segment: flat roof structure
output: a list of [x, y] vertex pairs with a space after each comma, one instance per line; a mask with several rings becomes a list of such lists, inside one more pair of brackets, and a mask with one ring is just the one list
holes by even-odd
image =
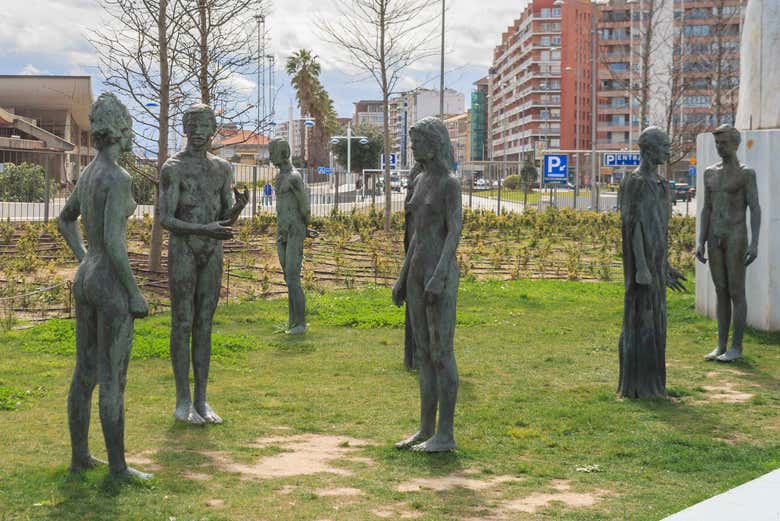
[[13, 108], [19, 113], [24, 113], [24, 108], [33, 108], [37, 110], [58, 111], [65, 111], [70, 112], [74, 120], [81, 129], [89, 129], [89, 110], [93, 100], [91, 81], [91, 76], [54, 76], [0, 75], [0, 107]]

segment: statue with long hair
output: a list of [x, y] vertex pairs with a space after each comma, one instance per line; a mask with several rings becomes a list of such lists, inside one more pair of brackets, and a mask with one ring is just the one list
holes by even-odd
[[[92, 106], [89, 115], [92, 135], [98, 154], [81, 175], [59, 218], [59, 230], [80, 262], [73, 285], [76, 320], [76, 364], [68, 397], [68, 418], [72, 450], [71, 471], [81, 471], [101, 463], [90, 454], [88, 447], [88, 433], [93, 389], [99, 384], [99, 413], [108, 455], [108, 466], [112, 475], [122, 478], [136, 477], [146, 479], [152, 476], [126, 466], [124, 445], [124, 392], [134, 330], [134, 319], [148, 315], [148, 306], [133, 277], [126, 246], [127, 220], [137, 207], [132, 197], [131, 178], [117, 163], [120, 154], [132, 150], [132, 120], [125, 106], [111, 93], [103, 93]], [[85, 250], [77, 220], [80, 215], [90, 249]]]
[[[426, 118], [414, 125], [410, 131], [412, 148], [419, 170], [412, 184], [412, 194], [406, 203], [411, 236], [399, 277], [393, 289], [392, 300], [399, 307], [406, 300], [415, 347], [415, 357], [419, 373], [421, 409], [420, 428], [414, 435], [396, 444], [396, 448], [424, 452], [437, 452], [450, 451], [456, 448], [453, 430], [454, 413], [458, 388], [458, 375], [453, 346], [456, 318], [456, 304], [459, 279], [459, 270], [456, 254], [462, 227], [462, 209], [460, 183], [452, 172], [454, 164], [452, 147], [446, 127], [437, 118]], [[438, 426], [435, 422], [438, 408]]]

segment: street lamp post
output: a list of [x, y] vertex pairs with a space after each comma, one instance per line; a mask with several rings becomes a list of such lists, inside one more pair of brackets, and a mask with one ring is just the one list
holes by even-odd
[[[366, 144], [369, 142], [366, 136], [352, 136], [351, 122], [348, 121], [346, 135], [344, 136], [332, 136], [330, 140], [331, 144], [337, 144], [341, 139], [346, 139], [347, 143], [347, 175], [351, 175], [351, 143], [353, 139], [357, 139], [360, 144]], [[339, 184], [338, 181], [338, 174], [337, 170], [334, 174], [335, 183], [335, 208], [338, 209]], [[363, 181], [363, 194], [365, 197], [365, 178]]]

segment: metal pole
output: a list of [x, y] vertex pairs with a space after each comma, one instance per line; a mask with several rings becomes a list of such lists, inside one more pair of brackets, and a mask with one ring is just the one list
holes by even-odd
[[440, 69], [440, 118], [443, 122], [444, 118], [444, 64], [445, 42], [445, 0], [442, 0], [442, 13], [441, 36], [441, 53], [440, 60], [441, 58]]
[[596, 55], [597, 51], [597, 15], [598, 7], [591, 3], [591, 163], [592, 207], [595, 211], [599, 211], [598, 202], [598, 185], [597, 181], [598, 171], [598, 161], [596, 149], [597, 127], [597, 90], [598, 72]]
[[256, 214], [257, 202], [257, 185], [259, 165], [255, 165], [253, 168], [252, 179], [252, 200], [251, 217], [254, 218]]
[[45, 175], [44, 198], [44, 222], [48, 224], [49, 218], [49, 212], [50, 198], [50, 158], [49, 154], [46, 154], [45, 166], [45, 170], [44, 175]]

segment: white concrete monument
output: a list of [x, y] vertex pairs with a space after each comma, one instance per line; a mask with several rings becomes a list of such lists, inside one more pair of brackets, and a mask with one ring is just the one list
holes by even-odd
[[[764, 331], [780, 331], [780, 21], [780, 0], [748, 0], [741, 42], [739, 103], [735, 127], [741, 132], [741, 142], [737, 156], [743, 164], [755, 170], [762, 216], [757, 259], [746, 271], [746, 288], [748, 312], [747, 319], [749, 325]], [[716, 320], [716, 295], [708, 264], [696, 263], [696, 310]], [[698, 135], [697, 144], [697, 194], [704, 194], [704, 172], [707, 167], [720, 162], [712, 133]]]

